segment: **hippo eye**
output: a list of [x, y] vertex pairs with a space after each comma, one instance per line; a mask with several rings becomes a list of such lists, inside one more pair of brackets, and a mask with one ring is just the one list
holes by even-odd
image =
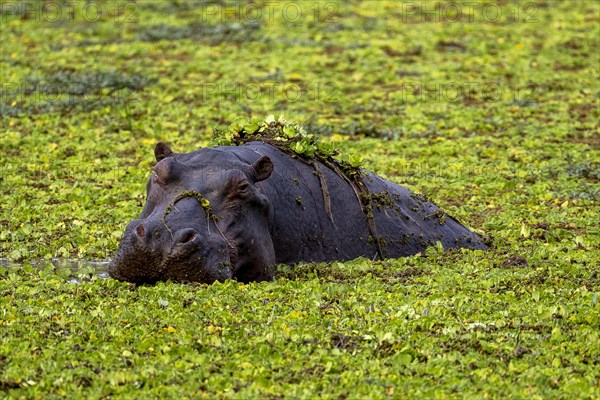
[[235, 176], [230, 180], [228, 185], [225, 189], [225, 193], [230, 200], [246, 198], [250, 192], [250, 183], [245, 177], [241, 176]]

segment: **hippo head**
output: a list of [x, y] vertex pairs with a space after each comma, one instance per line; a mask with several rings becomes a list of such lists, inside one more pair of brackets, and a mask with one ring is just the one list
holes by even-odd
[[160, 280], [210, 283], [227, 279], [237, 279], [243, 282], [270, 279], [275, 258], [269, 227], [271, 208], [267, 198], [256, 184], [268, 178], [274, 169], [269, 157], [256, 155], [256, 161], [249, 163], [230, 153], [219, 149], [202, 149], [188, 154], [174, 154], [166, 144], [158, 143], [155, 149], [156, 164], [153, 168], [154, 172], [148, 181], [146, 202], [140, 217], [127, 225], [117, 253], [109, 268], [109, 275], [114, 278], [137, 283], [153, 283]]

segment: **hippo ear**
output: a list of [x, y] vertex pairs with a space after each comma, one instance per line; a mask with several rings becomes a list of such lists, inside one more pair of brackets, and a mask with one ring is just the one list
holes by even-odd
[[269, 178], [274, 169], [273, 164], [269, 157], [263, 156], [254, 163], [252, 167], [254, 174], [253, 179], [254, 177], [254, 182], [258, 182]]
[[165, 158], [170, 157], [173, 153], [173, 151], [165, 144], [161, 142], [159, 142], [155, 147], [154, 152], [156, 159], [157, 163]]
[[171, 157], [167, 157], [156, 164], [153, 169], [156, 174], [157, 178], [157, 183], [162, 185], [166, 185], [180, 178], [189, 168], [185, 164], [178, 162], [175, 158]]

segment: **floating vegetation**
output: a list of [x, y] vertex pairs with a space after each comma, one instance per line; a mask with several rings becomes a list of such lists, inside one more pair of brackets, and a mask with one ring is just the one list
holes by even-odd
[[[136, 1], [0, 1], [2, 96], [0, 106], [0, 392], [3, 398], [231, 398], [420, 399], [453, 398], [566, 399], [599, 398], [600, 225], [598, 39], [599, 1], [484, 2], [362, 1], [259, 2], [186, 0]], [[420, 255], [378, 262], [365, 259], [317, 264], [279, 265], [273, 282], [247, 284], [231, 281], [210, 285], [181, 285], [162, 281], [153, 286], [137, 286], [98, 276], [102, 266], [60, 264], [60, 260], [104, 260], [113, 255], [126, 226], [144, 204], [144, 184], [156, 159], [151, 150], [159, 140], [190, 151], [208, 142], [212, 126], [229, 124], [246, 115], [289, 114], [315, 136], [330, 136], [341, 160], [343, 153], [369, 154], [364, 167], [430, 197], [451, 215], [489, 233], [494, 246], [488, 251], [441, 251], [433, 246]], [[144, 33], [162, 24], [161, 35], [180, 35], [205, 15], [207, 25], [251, 22], [235, 14], [228, 20], [220, 12], [243, 6], [262, 8], [265, 21], [272, 6], [274, 18], [265, 25], [214, 37], [235, 39], [212, 48], [209, 35], [170, 40]], [[75, 81], [71, 104], [56, 104], [70, 95], [26, 93], [15, 87], [32, 79], [44, 80], [61, 71]], [[79, 84], [105, 71], [151, 79], [143, 89], [101, 87], [101, 98]], [[131, 117], [137, 129], [123, 125], [116, 109], [126, 111], [119, 93], [135, 95]], [[285, 6], [293, 18], [297, 4], [302, 9], [295, 25], [281, 17]], [[43, 19], [43, 6], [59, 21]], [[297, 88], [297, 96], [284, 95], [289, 87]], [[82, 20], [85, 6], [93, 20]], [[257, 40], [237, 41], [244, 33]], [[53, 264], [41, 269], [40, 258]], [[420, 239], [407, 234], [405, 243]]]

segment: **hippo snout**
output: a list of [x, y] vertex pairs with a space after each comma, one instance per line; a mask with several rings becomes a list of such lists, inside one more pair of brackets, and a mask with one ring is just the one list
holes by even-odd
[[[174, 245], [182, 245], [187, 243], [199, 245], [200, 241], [195, 239], [199, 238], [199, 232], [193, 228], [184, 228], [174, 232], [170, 231], [171, 237], [165, 240], [167, 245], [170, 238]], [[140, 222], [131, 233], [139, 243], [144, 244], [148, 246], [152, 246], [154, 241], [161, 239], [161, 234], [159, 230], [155, 229], [152, 233], [148, 234], [147, 227], [148, 223]]]
[[192, 227], [187, 227], [176, 229], [170, 228], [158, 221], [146, 220], [135, 220], [127, 226], [116, 255], [109, 267], [109, 275], [115, 279], [138, 283], [153, 283], [160, 280], [170, 280], [180, 282], [196, 282], [211, 283], [215, 281], [221, 281], [232, 278], [232, 267], [226, 240], [220, 235]]

